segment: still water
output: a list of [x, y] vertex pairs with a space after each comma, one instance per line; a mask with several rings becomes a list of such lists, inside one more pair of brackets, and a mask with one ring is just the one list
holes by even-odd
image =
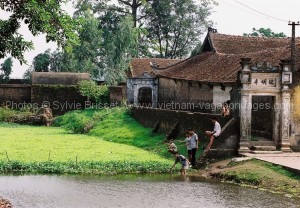
[[197, 177], [183, 177], [175, 175], [137, 175], [107, 177], [89, 176], [84, 176], [28, 175], [23, 176], [0, 176], [0, 196], [4, 197], [12, 202], [15, 208], [23, 207], [30, 208], [96, 208], [105, 207], [112, 208], [119, 207], [138, 208], [143, 207], [148, 208], [160, 208], [177, 207], [187, 208], [191, 207], [220, 208], [254, 207], [287, 208], [300, 207], [300, 200], [285, 197], [277, 194], [273, 194], [253, 189], [233, 185], [210, 181], [204, 181]]

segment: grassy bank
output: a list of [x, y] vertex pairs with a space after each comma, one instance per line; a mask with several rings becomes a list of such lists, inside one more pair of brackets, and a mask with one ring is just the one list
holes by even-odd
[[[78, 111], [70, 112], [60, 117], [56, 120], [55, 125], [62, 127], [66, 129], [71, 132], [78, 133], [85, 133], [92, 136], [105, 140], [133, 146], [152, 152], [166, 158], [172, 158], [171, 154], [167, 151], [166, 146], [163, 142], [165, 138], [165, 134], [153, 134], [151, 129], [144, 127], [140, 124], [130, 115], [130, 111], [124, 108], [112, 108], [114, 109], [90, 110]], [[179, 151], [182, 155], [187, 153], [184, 143], [180, 143], [177, 141], [175, 141]], [[184, 138], [180, 139], [183, 140]]]
[[0, 124], [0, 172], [26, 171], [40, 173], [84, 173], [113, 174], [139, 172], [167, 172], [173, 161], [162, 157], [156, 154], [128, 144], [121, 144], [103, 140], [95, 136], [79, 134], [71, 134], [65, 130], [57, 127], [43, 127], [25, 126], [10, 124]]
[[285, 169], [280, 166], [274, 165], [270, 163], [264, 162], [257, 160], [253, 159], [245, 161], [241, 162], [230, 162], [225, 168], [218, 170], [215, 167], [221, 166], [218, 163], [212, 166], [209, 171], [212, 176], [215, 177], [220, 178], [225, 181], [253, 187], [258, 188], [263, 190], [267, 190], [271, 192], [284, 194], [296, 197], [300, 197], [300, 176], [293, 173]]

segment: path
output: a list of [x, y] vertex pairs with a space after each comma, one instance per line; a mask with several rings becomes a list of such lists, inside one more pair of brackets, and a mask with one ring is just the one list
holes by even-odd
[[286, 167], [290, 169], [297, 170], [295, 171], [300, 172], [300, 152], [294, 152], [292, 153], [269, 154], [259, 154], [245, 153], [241, 155], [245, 156], [268, 162]]

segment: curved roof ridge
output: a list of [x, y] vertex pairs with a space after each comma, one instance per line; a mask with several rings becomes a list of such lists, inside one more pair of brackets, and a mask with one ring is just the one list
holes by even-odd
[[[235, 35], [229, 34], [217, 33], [209, 32], [209, 35], [219, 35], [231, 37], [239, 37], [250, 38], [254, 38], [269, 39], [287, 39], [292, 38], [288, 36], [286, 37], [274, 37], [258, 36], [251, 36]], [[298, 38], [300, 39], [300, 37], [295, 37]]]
[[131, 58], [134, 59], [141, 59], [145, 60], [152, 59], [165, 60], [175, 60], [173, 61], [180, 60], [184, 60], [182, 59], [178, 59], [164, 58], [150, 57], [151, 58], [147, 57], [149, 58], [145, 57], [140, 58], [136, 57], [137, 58]]

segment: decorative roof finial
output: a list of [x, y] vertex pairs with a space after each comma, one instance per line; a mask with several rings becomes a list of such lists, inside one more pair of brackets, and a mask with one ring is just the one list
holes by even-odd
[[218, 33], [217, 30], [217, 29], [210, 27], [208, 27], [208, 32], [217, 33]]

